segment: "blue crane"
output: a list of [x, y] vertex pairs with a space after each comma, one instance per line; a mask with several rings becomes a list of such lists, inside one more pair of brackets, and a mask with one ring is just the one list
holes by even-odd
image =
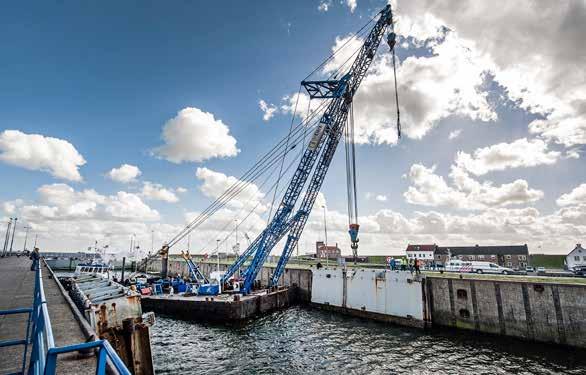
[[191, 278], [198, 289], [202, 285], [209, 284], [209, 281], [194, 262], [189, 252], [185, 252], [181, 251], [181, 255], [186, 262], [188, 267]]
[[[340, 79], [332, 79], [311, 81], [305, 80], [301, 82], [311, 99], [330, 100], [302, 155], [298, 166], [294, 173], [279, 205], [267, 226], [229, 268], [223, 276], [221, 282], [225, 282], [247, 261], [252, 258], [243, 274], [244, 281], [241, 288], [242, 294], [247, 294], [251, 291], [258, 273], [276, 244], [287, 235], [284, 247], [275, 270], [270, 279], [269, 287], [277, 284], [298, 241], [310, 214], [340, 140], [346, 130], [349, 114], [351, 115], [353, 99], [374, 58], [379, 45], [386, 31], [390, 31], [387, 37], [387, 41], [394, 55], [394, 48], [396, 36], [393, 30], [393, 16], [391, 6], [387, 5], [378, 15], [378, 20], [367, 35], [350, 68]], [[351, 163], [351, 171], [352, 180], [349, 184], [349, 203], [353, 208], [350, 213], [350, 224], [349, 229], [354, 255], [358, 246], [358, 230], [356, 203], [355, 165]], [[295, 208], [306, 184], [305, 193], [296, 211]], [[346, 155], [354, 161], [353, 147], [351, 155]]]

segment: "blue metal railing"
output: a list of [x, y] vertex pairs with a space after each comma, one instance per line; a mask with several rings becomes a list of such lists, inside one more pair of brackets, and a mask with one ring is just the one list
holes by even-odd
[[[105, 375], [108, 359], [120, 375], [131, 375], [129, 370], [107, 340], [97, 340], [92, 342], [77, 344], [61, 347], [56, 347], [54, 341], [53, 334], [42, 281], [42, 272], [38, 262], [36, 262], [35, 287], [33, 299], [33, 307], [0, 311], [0, 315], [25, 314], [29, 316], [26, 335], [24, 339], [8, 340], [0, 341], [0, 347], [9, 346], [24, 345], [24, 350], [21, 374], [24, 374], [29, 344], [33, 344], [28, 369], [28, 374], [39, 374], [52, 375], [56, 373], [58, 354], [88, 350], [97, 349], [97, 356], [96, 375]], [[32, 323], [32, 332], [30, 329]]]

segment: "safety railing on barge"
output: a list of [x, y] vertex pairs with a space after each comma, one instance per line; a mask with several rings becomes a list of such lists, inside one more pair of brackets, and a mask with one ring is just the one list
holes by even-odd
[[37, 260], [35, 275], [35, 287], [32, 308], [23, 308], [0, 311], [0, 315], [28, 314], [26, 335], [24, 339], [6, 340], [0, 341], [0, 347], [17, 346], [23, 345], [24, 349], [22, 365], [22, 369], [18, 374], [24, 374], [29, 345], [32, 345], [28, 370], [28, 374], [41, 374], [52, 375], [56, 373], [58, 354], [80, 351], [97, 350], [97, 361], [95, 373], [99, 375], [105, 374], [108, 360], [120, 375], [130, 375], [130, 372], [107, 340], [100, 340], [60, 347], [55, 346], [52, 329], [42, 282], [42, 270]]

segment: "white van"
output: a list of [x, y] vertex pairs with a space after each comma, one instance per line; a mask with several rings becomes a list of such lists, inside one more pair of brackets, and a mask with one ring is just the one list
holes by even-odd
[[490, 274], [502, 274], [506, 275], [515, 273], [512, 269], [500, 266], [494, 263], [486, 262], [469, 261], [455, 260], [451, 260], [445, 264], [445, 271], [466, 273], [477, 273], [481, 274], [485, 273]]

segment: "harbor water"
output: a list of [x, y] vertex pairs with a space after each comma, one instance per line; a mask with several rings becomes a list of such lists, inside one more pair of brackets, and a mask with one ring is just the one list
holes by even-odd
[[449, 331], [425, 331], [382, 324], [303, 307], [294, 307], [235, 325], [211, 325], [159, 316], [152, 330], [152, 341], [155, 366], [157, 374], [401, 374], [586, 374], [586, 351], [463, 332]]

